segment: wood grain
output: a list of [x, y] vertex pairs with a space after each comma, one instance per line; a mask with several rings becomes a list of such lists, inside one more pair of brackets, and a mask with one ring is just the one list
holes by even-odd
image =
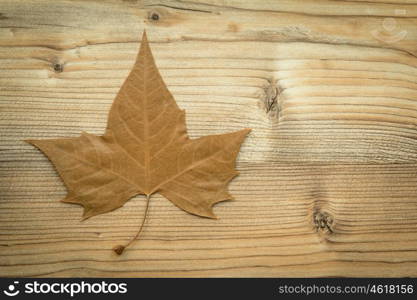
[[[417, 276], [417, 0], [364, 1], [247, 1], [239, 0], [165, 1], [24, 1], [0, 0], [0, 276], [55, 276], [222, 277], [281, 276], [285, 277], [350, 276]], [[221, 219], [215, 221], [188, 215], [160, 196], [152, 197], [148, 220], [141, 240], [119, 258], [110, 249], [132, 236], [140, 223], [145, 202], [143, 197], [136, 197], [119, 210], [81, 222], [81, 207], [58, 202], [67, 192], [51, 163], [38, 151], [22, 141], [28, 139], [76, 136], [82, 131], [103, 134], [111, 103], [133, 64], [145, 28], [158, 66], [164, 79], [180, 106], [187, 111], [187, 125], [191, 138], [249, 127], [253, 129], [244, 144], [238, 159], [239, 176], [232, 182], [230, 190], [237, 200], [217, 204], [214, 211]]]

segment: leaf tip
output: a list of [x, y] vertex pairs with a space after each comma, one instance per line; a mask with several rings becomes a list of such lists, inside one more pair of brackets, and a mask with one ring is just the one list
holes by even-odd
[[90, 217], [86, 216], [82, 216], [81, 218], [81, 222], [82, 222], [88, 219]]
[[220, 218], [214, 214], [211, 208], [203, 214], [202, 215], [202, 216], [212, 219], [218, 220]]
[[73, 196], [72, 193], [69, 193], [68, 195], [60, 200], [60, 202], [65, 203], [77, 204], [81, 205], [83, 204], [78, 201], [77, 201], [76, 197]]
[[146, 44], [148, 44], [148, 40], [146, 30], [144, 29], [142, 34], [141, 43], [141, 47]]
[[212, 212], [209, 214], [203, 215], [203, 217], [204, 217], [215, 220], [219, 220], [220, 218], [213, 213]]
[[34, 145], [36, 140], [30, 139], [27, 139], [23, 140], [23, 141], [29, 144]]
[[225, 201], [235, 201], [236, 199], [234, 196], [230, 195], [229, 195], [228, 199], [225, 199]]
[[243, 129], [243, 131], [245, 134], [245, 135], [249, 134], [252, 130], [251, 128], [247, 128]]
[[239, 139], [243, 141], [243, 139], [253, 130], [249, 128], [244, 128], [246, 129], [242, 129], [231, 134], [235, 134]]
[[119, 245], [115, 247], [114, 246], [113, 250], [117, 255], [121, 255], [124, 251], [125, 250], [125, 246]]
[[93, 216], [94, 214], [91, 210], [87, 210], [85, 207], [84, 210], [81, 221], [84, 221]]

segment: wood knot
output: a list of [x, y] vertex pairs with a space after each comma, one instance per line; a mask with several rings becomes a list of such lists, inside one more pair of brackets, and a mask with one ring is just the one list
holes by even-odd
[[316, 211], [313, 215], [313, 219], [316, 229], [317, 232], [324, 233], [332, 233], [333, 231], [332, 227], [333, 225], [333, 218], [329, 213], [320, 211]]
[[125, 250], [125, 246], [119, 245], [115, 247], [114, 246], [113, 250], [117, 255], [121, 255], [124, 251]]
[[265, 111], [269, 117], [278, 117], [279, 113], [279, 97], [282, 91], [280, 87], [278, 85], [275, 80], [269, 80], [269, 85], [264, 88], [263, 105]]
[[158, 13], [154, 12], [152, 12], [151, 14], [150, 12], [149, 19], [152, 21], [158, 21], [160, 19], [160, 15]]
[[58, 63], [54, 63], [52, 66], [54, 71], [57, 73], [59, 73], [63, 72], [63, 64]]

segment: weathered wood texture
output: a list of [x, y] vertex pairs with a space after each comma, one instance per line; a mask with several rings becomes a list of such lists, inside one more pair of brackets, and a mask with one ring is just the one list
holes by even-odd
[[[246, 1], [242, 0], [162, 1], [30, 1], [0, 0], [0, 276], [417, 276], [417, 0], [361, 1]], [[238, 161], [239, 175], [229, 187], [236, 200], [217, 205], [215, 211], [221, 220], [199, 218], [181, 211], [159, 195], [151, 199], [149, 218], [141, 239], [120, 257], [112, 253], [111, 248], [132, 236], [140, 223], [145, 203], [143, 197], [136, 197], [118, 210], [80, 223], [81, 207], [58, 202], [67, 192], [50, 161], [22, 139], [76, 136], [82, 131], [98, 134], [103, 133], [109, 108], [121, 84], [132, 66], [145, 28], [161, 73], [181, 108], [186, 109], [190, 137], [196, 137], [251, 127], [253, 131], [244, 143]]]

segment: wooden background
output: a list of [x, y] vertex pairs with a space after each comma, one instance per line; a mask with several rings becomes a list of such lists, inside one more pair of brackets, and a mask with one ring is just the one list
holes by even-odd
[[[342, 1], [306, 0], [261, 1], [225, 0], [178, 1], [104, 1], [0, 0], [0, 276], [268, 276], [417, 276], [417, 0]], [[81, 131], [102, 135], [111, 103], [133, 64], [144, 28], [148, 34], [157, 65], [180, 107], [187, 110], [187, 124], [192, 138], [250, 127], [254, 129], [242, 147], [237, 166], [241, 173], [229, 187], [236, 200], [218, 204], [214, 209], [220, 220], [199, 218], [183, 212], [161, 196], [156, 195], [151, 200], [149, 217], [141, 239], [119, 257], [111, 251], [112, 247], [129, 239], [136, 231], [141, 219], [145, 202], [143, 197], [135, 197], [119, 210], [81, 222], [82, 208], [59, 202], [67, 192], [52, 165], [42, 153], [22, 140], [27, 139], [78, 136]]]

